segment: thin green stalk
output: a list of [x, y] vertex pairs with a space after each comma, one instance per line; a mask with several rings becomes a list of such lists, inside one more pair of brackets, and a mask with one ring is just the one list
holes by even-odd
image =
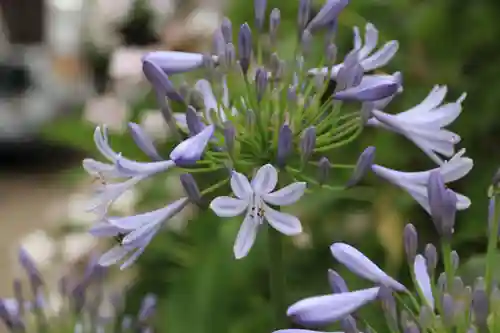
[[451, 257], [451, 245], [449, 240], [443, 240], [441, 247], [442, 254], [445, 272], [446, 276], [447, 290], [449, 291], [451, 287], [453, 284], [453, 280], [454, 270], [452, 266]]
[[282, 247], [282, 237], [278, 231], [268, 225], [268, 240], [270, 259], [269, 263], [270, 265], [269, 269], [270, 277], [269, 279], [271, 296], [273, 308], [273, 316], [274, 318], [273, 329], [281, 329], [286, 328], [287, 324], [285, 295], [286, 285]]
[[486, 258], [486, 270], [485, 277], [486, 289], [487, 295], [491, 295], [491, 292], [493, 280], [493, 272], [496, 265], [495, 256], [497, 248], [498, 236], [500, 220], [500, 200], [497, 200], [496, 194], [493, 194], [494, 196], [493, 200], [495, 200], [495, 211], [492, 222], [489, 232], [488, 244]]

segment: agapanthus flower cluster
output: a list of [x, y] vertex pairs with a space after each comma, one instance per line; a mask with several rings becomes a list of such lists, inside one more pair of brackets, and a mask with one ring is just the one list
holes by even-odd
[[[298, 43], [293, 54], [279, 54], [280, 11], [276, 8], [268, 12], [266, 0], [255, 0], [255, 30], [245, 23], [238, 28], [237, 38], [233, 39], [232, 22], [226, 18], [214, 35], [213, 51], [209, 54], [159, 51], [149, 53], [142, 59], [144, 75], [151, 84], [163, 115], [178, 143], [167, 158], [159, 154], [153, 142], [137, 124], [129, 123], [130, 132], [136, 144], [152, 160], [143, 162], [129, 159], [112, 148], [105, 125], [95, 129], [94, 142], [107, 162], [85, 159], [84, 168], [92, 175], [101, 179], [91, 210], [98, 214], [98, 221], [91, 231], [96, 237], [118, 238], [118, 244], [100, 258], [100, 265], [107, 266], [120, 262], [122, 269], [128, 267], [142, 254], [149, 243], [169, 220], [189, 205], [199, 205], [208, 199], [211, 211], [221, 217], [242, 216], [243, 221], [234, 246], [234, 257], [241, 258], [248, 254], [261, 227], [266, 224], [285, 235], [291, 236], [302, 233], [300, 219], [280, 210], [301, 200], [306, 193], [321, 189], [340, 191], [355, 185], [369, 171], [407, 191], [430, 214], [433, 208], [426, 187], [431, 175], [437, 171], [447, 183], [464, 177], [472, 167], [472, 161], [464, 156], [464, 151], [454, 152], [460, 137], [444, 128], [458, 117], [465, 94], [452, 103], [443, 103], [447, 93], [447, 86], [435, 86], [421, 103], [405, 111], [394, 114], [385, 111], [391, 101], [404, 91], [401, 73], [388, 74], [372, 73], [389, 63], [398, 51], [398, 41], [379, 43], [378, 29], [371, 23], [366, 23], [364, 34], [354, 27], [354, 44], [341, 61], [337, 61], [340, 53], [335, 42], [338, 18], [349, 0], [328, 0], [313, 18], [310, 0], [300, 0], [297, 27]], [[414, 172], [396, 171], [374, 163], [374, 147], [366, 148], [355, 165], [331, 163], [329, 159], [335, 150], [350, 143], [369, 127], [381, 128], [403, 136], [414, 143], [437, 164], [434, 170]], [[185, 196], [156, 210], [126, 217], [109, 216], [108, 209], [121, 194], [144, 180], [175, 169], [182, 172], [180, 180], [185, 190]], [[349, 168], [354, 172], [347, 184], [335, 184], [330, 177], [330, 169]], [[177, 87], [170, 79], [188, 72], [203, 76], [198, 81]], [[319, 34], [324, 40], [324, 50], [318, 60], [311, 54], [312, 42]], [[466, 209], [470, 203], [467, 197], [456, 194], [456, 209]], [[199, 189], [194, 177], [200, 175], [211, 185]]]
[[92, 255], [82, 276], [76, 276], [70, 273], [64, 275], [59, 279], [57, 291], [51, 290], [28, 252], [21, 248], [18, 257], [19, 262], [27, 276], [29, 286], [28, 290], [24, 289], [20, 278], [13, 281], [13, 298], [0, 298], [0, 318], [10, 332], [23, 333], [32, 333], [72, 332], [76, 333], [95, 332], [105, 333], [110, 332], [138, 332], [149, 333], [153, 332], [152, 320], [155, 314], [156, 306], [156, 296], [150, 293], [144, 297], [138, 315], [124, 315], [125, 298], [122, 289], [109, 292], [109, 285], [105, 282], [107, 269], [98, 264], [98, 256]]
[[[484, 276], [479, 275], [470, 285], [466, 284], [459, 274], [460, 259], [458, 253], [452, 250], [450, 243], [453, 232], [457, 207], [457, 195], [445, 187], [445, 180], [442, 174], [436, 171], [431, 173], [425, 186], [430, 202], [430, 213], [440, 240], [438, 246], [430, 243], [419, 249], [417, 229], [411, 224], [407, 224], [403, 233], [403, 241], [413, 286], [406, 287], [388, 275], [366, 256], [351, 245], [343, 243], [333, 243], [329, 249], [335, 259], [356, 275], [373, 283], [373, 287], [361, 290], [350, 291], [341, 276], [333, 270], [328, 270], [328, 278], [332, 291], [329, 295], [315, 296], [301, 300], [290, 306], [287, 313], [291, 320], [305, 327], [317, 328], [337, 321], [345, 332], [370, 332], [374, 330], [356, 313], [360, 308], [370, 303], [379, 303], [385, 314], [388, 332], [467, 332], [498, 332], [500, 327], [500, 291], [498, 282], [492, 274], [497, 265], [495, 253], [497, 248], [500, 220], [499, 197], [500, 189], [496, 180], [490, 190], [488, 222], [482, 225], [488, 234], [488, 246]], [[304, 329], [283, 329], [274, 333], [311, 333], [316, 331]], [[443, 271], [439, 272], [438, 263], [442, 263]], [[358, 331], [358, 325], [366, 326]]]

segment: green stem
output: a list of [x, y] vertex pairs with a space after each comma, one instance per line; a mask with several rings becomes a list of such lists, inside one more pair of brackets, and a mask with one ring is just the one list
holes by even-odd
[[487, 296], [491, 294], [493, 278], [493, 271], [496, 265], [495, 260], [495, 256], [497, 248], [498, 237], [500, 218], [500, 200], [497, 200], [496, 195], [497, 194], [493, 194], [494, 197], [491, 199], [495, 201], [495, 212], [493, 218], [492, 224], [490, 227], [489, 234], [487, 251], [486, 258], [486, 267], [485, 278]]
[[452, 266], [451, 257], [451, 245], [449, 240], [443, 240], [441, 248], [445, 272], [446, 276], [446, 280], [447, 284], [446, 288], [448, 292], [450, 291], [453, 284], [453, 280], [454, 270]]
[[282, 245], [282, 237], [279, 232], [270, 226], [268, 226], [268, 239], [270, 259], [270, 266], [269, 268], [270, 278], [269, 278], [274, 320], [273, 329], [281, 329], [286, 328], [287, 324], [285, 292], [286, 286], [283, 258]]

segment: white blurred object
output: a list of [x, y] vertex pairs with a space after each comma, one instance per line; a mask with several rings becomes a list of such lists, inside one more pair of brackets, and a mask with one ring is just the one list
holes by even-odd
[[185, 26], [188, 35], [192, 35], [211, 36], [215, 30], [220, 26], [221, 16], [220, 12], [210, 7], [200, 7], [195, 10], [187, 17]]
[[59, 55], [76, 55], [79, 53], [83, 38], [84, 10], [84, 0], [50, 0], [48, 3], [48, 9], [47, 30], [48, 42], [54, 52]]
[[113, 95], [104, 95], [88, 99], [85, 105], [84, 111], [83, 113], [84, 119], [96, 125], [107, 125], [109, 129], [118, 133], [121, 133], [125, 131], [130, 112], [128, 104]]
[[96, 219], [96, 215], [93, 213], [88, 211], [88, 202], [92, 199], [91, 195], [88, 195], [80, 193], [76, 193], [71, 195], [68, 201], [67, 206], [67, 211], [66, 215], [72, 224], [80, 224], [85, 226], [89, 226], [93, 224]]
[[134, 78], [142, 78], [142, 57], [149, 51], [142, 49], [121, 47], [114, 51], [111, 56], [109, 70], [109, 74], [111, 78], [117, 80], [121, 79]]
[[50, 264], [56, 253], [56, 246], [53, 239], [45, 232], [41, 230], [38, 230], [26, 236], [20, 243], [22, 248], [29, 253], [29, 254], [35, 262], [38, 267], [41, 268]]
[[84, 232], [82, 233], [75, 233], [64, 236], [62, 250], [65, 262], [75, 262], [80, 259], [86, 257], [97, 244], [96, 238], [89, 233]]
[[141, 112], [140, 125], [145, 132], [153, 139], [156, 141], [163, 142], [171, 135], [170, 130], [160, 111], [158, 110], [145, 110]]
[[131, 215], [135, 213], [135, 209], [136, 205], [139, 200], [139, 194], [137, 189], [133, 188], [126, 191], [113, 203], [112, 210], [124, 215]]

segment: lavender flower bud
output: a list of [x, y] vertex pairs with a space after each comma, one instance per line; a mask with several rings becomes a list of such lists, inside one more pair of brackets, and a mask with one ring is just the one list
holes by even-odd
[[322, 157], [319, 162], [318, 167], [318, 181], [320, 185], [324, 184], [327, 180], [329, 176], [331, 165], [327, 157]]
[[236, 62], [236, 53], [234, 45], [231, 43], [229, 43], [225, 45], [224, 59], [224, 66], [228, 69], [232, 68]]
[[472, 298], [472, 311], [474, 315], [474, 322], [478, 327], [480, 331], [486, 329], [487, 325], [487, 320], [489, 312], [489, 300], [485, 290], [477, 288], [473, 291]]
[[226, 44], [222, 31], [218, 29], [214, 32], [212, 40], [212, 53], [217, 54], [215, 55], [219, 56], [219, 60], [220, 62], [220, 58], [224, 53], [225, 46]]
[[434, 315], [432, 310], [427, 306], [423, 306], [420, 308], [418, 321], [420, 326], [422, 329], [422, 331], [426, 332], [428, 328], [430, 328], [432, 324]]
[[302, 159], [303, 163], [307, 162], [312, 155], [313, 151], [315, 147], [316, 139], [316, 130], [314, 126], [310, 126], [312, 127], [309, 127], [305, 130], [300, 142], [300, 151], [301, 149]]
[[[493, 224], [495, 222], [495, 218], [496, 196], [494, 195], [489, 198], [488, 211], [488, 224], [490, 232], [492, 232]], [[500, 237], [500, 229], [499, 227], [498, 234]], [[496, 217], [499, 218], [500, 218], [500, 217]]]
[[289, 125], [285, 124], [281, 128], [279, 132], [278, 140], [277, 157], [277, 164], [281, 169], [285, 166], [287, 158], [291, 152], [292, 148], [293, 133]]
[[131, 316], [127, 315], [125, 315], [122, 320], [121, 325], [121, 330], [123, 331], [127, 331], [131, 329], [132, 327], [133, 320]]
[[303, 54], [307, 56], [311, 52], [312, 46], [312, 35], [310, 31], [306, 29], [306, 30], [303, 31], [301, 38], [301, 49]]
[[381, 285], [379, 293], [379, 297], [386, 320], [391, 332], [395, 332], [398, 331], [398, 324], [397, 311], [396, 302], [394, 297], [390, 288]]
[[162, 159], [155, 147], [153, 141], [142, 129], [139, 125], [135, 123], [129, 122], [128, 125], [129, 130], [132, 137], [137, 146], [149, 157], [153, 160], [157, 161], [161, 161]]
[[138, 318], [139, 322], [143, 323], [147, 321], [150, 317], [152, 317], [156, 309], [157, 298], [156, 296], [152, 294], [147, 294], [143, 299], [138, 316]]
[[332, 43], [330, 43], [326, 48], [326, 55], [325, 59], [327, 66], [332, 66], [335, 64], [338, 52], [338, 49], [336, 45]]
[[427, 268], [429, 276], [432, 276], [437, 266], [437, 262], [438, 258], [436, 247], [432, 244], [428, 243], [425, 248], [424, 253], [426, 260]]
[[408, 263], [412, 264], [415, 260], [416, 254], [417, 254], [418, 240], [418, 235], [416, 230], [414, 226], [410, 223], [405, 226], [403, 235], [404, 241], [404, 246], [407, 257]]
[[186, 120], [187, 126], [191, 136], [194, 136], [198, 134], [203, 130], [204, 126], [204, 125], [201, 120], [197, 113], [197, 112], [192, 106], [188, 106], [188, 108], [186, 112]]
[[221, 24], [221, 28], [220, 29], [226, 44], [231, 43], [232, 43], [232, 24], [229, 18], [225, 17], [224, 17]]
[[225, 141], [226, 148], [228, 152], [232, 153], [234, 149], [234, 144], [236, 133], [234, 125], [230, 121], [226, 121], [224, 124], [224, 128], [223, 132]]
[[152, 61], [144, 60], [143, 63], [143, 72], [146, 78], [152, 85], [156, 92], [157, 96], [160, 101], [166, 96], [171, 99], [177, 101], [183, 101], [183, 98], [175, 89], [167, 74], [156, 64]]
[[277, 54], [273, 53], [270, 58], [270, 69], [273, 81], [277, 81], [283, 78], [284, 70], [284, 65], [285, 67], [284, 61], [280, 60]]
[[455, 220], [457, 198], [454, 192], [446, 189], [443, 177], [439, 171], [435, 171], [431, 173], [428, 181], [427, 188], [431, 215], [436, 228], [439, 234], [443, 237], [448, 240], [452, 237]]
[[451, 255], [451, 262], [453, 270], [456, 271], [458, 269], [460, 260], [457, 251], [453, 250], [455, 251], [452, 251], [450, 255]]
[[192, 175], [188, 173], [187, 173], [180, 175], [180, 180], [183, 187], [186, 195], [192, 203], [199, 204], [201, 200], [201, 194], [197, 185], [196, 181]]
[[415, 323], [410, 321], [407, 325], [406, 324], [403, 330], [403, 333], [420, 333], [420, 331], [418, 327]]
[[42, 275], [41, 275], [29, 253], [22, 248], [20, 248], [19, 251], [18, 258], [21, 265], [26, 272], [29, 278], [33, 293], [35, 294], [43, 284]]
[[442, 297], [441, 302], [443, 311], [442, 312], [442, 320], [445, 327], [449, 328], [453, 326], [454, 325], [455, 317], [455, 305], [452, 296], [447, 293], [446, 293], [442, 295]]
[[295, 86], [289, 86], [287, 90], [287, 100], [292, 103], [296, 103], [298, 99], [297, 92], [297, 87]]
[[238, 48], [240, 65], [242, 69], [244, 75], [246, 75], [249, 69], [252, 52], [252, 35], [251, 30], [247, 23], [246, 23], [241, 26], [239, 33], [238, 40]]
[[311, 6], [311, 0], [300, 0], [299, 4], [298, 15], [298, 25], [300, 34], [302, 33], [309, 21]]
[[321, 8], [319, 12], [308, 25], [307, 28], [312, 31], [318, 29], [331, 25], [337, 18], [340, 13], [348, 4], [349, 0], [328, 0], [326, 4]]
[[259, 31], [261, 32], [263, 28], [265, 18], [265, 14], [267, 5], [267, 0], [254, 0], [254, 5], [255, 17], [256, 25]]
[[344, 293], [349, 291], [344, 279], [335, 271], [329, 268], [328, 273], [328, 280], [333, 293]]
[[278, 29], [281, 19], [281, 14], [279, 9], [275, 8], [271, 11], [270, 18], [270, 23], [269, 32], [272, 45], [276, 44]]
[[258, 68], [256, 72], [255, 80], [257, 97], [258, 102], [261, 102], [263, 97], [264, 97], [267, 87], [268, 83], [268, 74], [266, 69], [262, 68]]
[[457, 298], [461, 297], [464, 292], [464, 285], [463, 281], [459, 276], [455, 276], [453, 282], [453, 284], [451, 290], [452, 295]]
[[439, 275], [437, 283], [438, 287], [438, 288], [441, 292], [442, 293], [446, 292], [448, 290], [446, 278], [446, 274], [443, 272]]
[[352, 316], [348, 316], [342, 319], [341, 318], [340, 324], [343, 331], [343, 332], [348, 333], [359, 333], [359, 331], [357, 328], [356, 322], [354, 318]]
[[366, 148], [359, 157], [355, 168], [353, 174], [348, 182], [347, 181], [346, 187], [349, 188], [354, 186], [358, 184], [371, 168], [375, 157], [375, 147], [370, 146]]

